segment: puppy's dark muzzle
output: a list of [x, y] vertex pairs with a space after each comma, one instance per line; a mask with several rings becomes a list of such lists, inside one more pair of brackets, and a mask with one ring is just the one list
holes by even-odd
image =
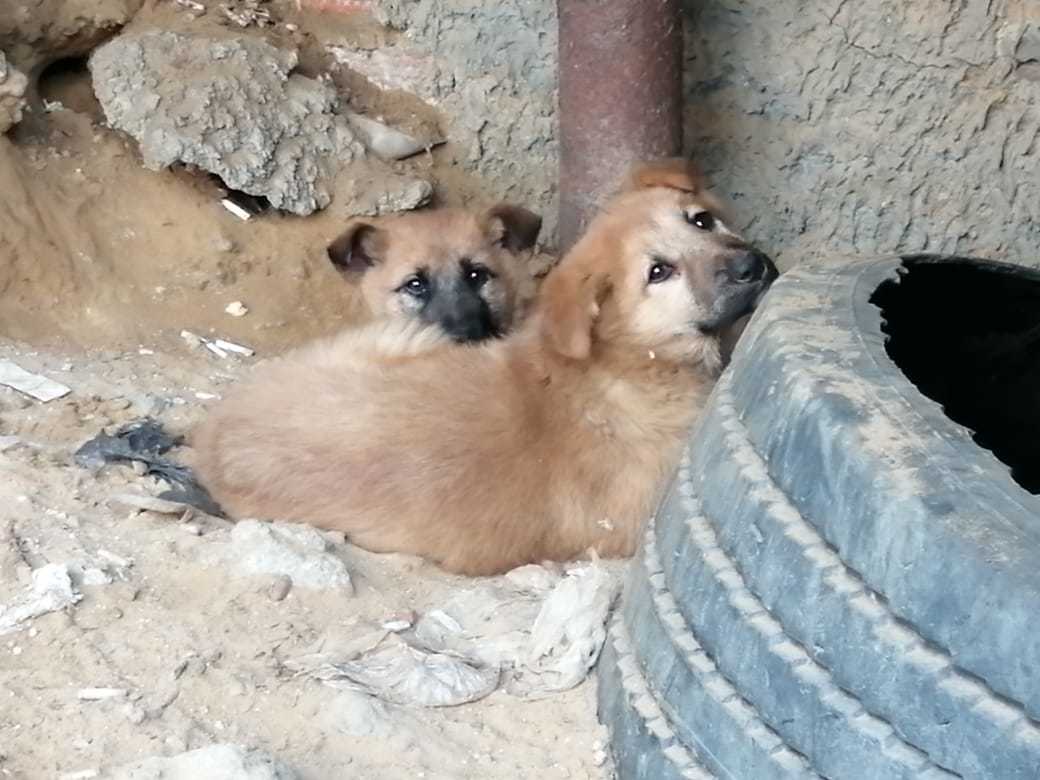
[[763, 253], [752, 248], [734, 255], [725, 262], [726, 273], [730, 282], [739, 285], [754, 284], [767, 287], [777, 278], [778, 272], [772, 260]]
[[717, 296], [709, 319], [699, 324], [703, 332], [715, 332], [730, 325], [740, 318], [753, 312], [779, 273], [773, 261], [768, 256], [756, 249], [750, 247], [736, 252], [726, 260], [718, 282]]

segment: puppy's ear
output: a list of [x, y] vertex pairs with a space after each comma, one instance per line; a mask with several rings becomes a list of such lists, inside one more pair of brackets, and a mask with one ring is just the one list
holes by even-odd
[[493, 243], [514, 253], [534, 247], [542, 225], [542, 217], [522, 207], [506, 203], [500, 203], [487, 211], [484, 218], [488, 235]]
[[380, 229], [369, 223], [361, 220], [355, 220], [348, 224], [348, 228], [327, 247], [327, 254], [334, 267], [342, 274], [349, 277], [363, 272], [380, 262], [385, 248], [385, 235]]
[[586, 360], [591, 352], [594, 328], [599, 315], [601, 306], [611, 288], [609, 277], [603, 272], [589, 272], [582, 267], [568, 268], [561, 266], [550, 273], [541, 286], [543, 321], [543, 332], [551, 347], [560, 354], [575, 360]]
[[656, 187], [663, 187], [693, 194], [700, 192], [703, 188], [703, 177], [697, 168], [691, 161], [681, 158], [666, 159], [635, 164], [630, 170], [621, 191], [631, 191]]

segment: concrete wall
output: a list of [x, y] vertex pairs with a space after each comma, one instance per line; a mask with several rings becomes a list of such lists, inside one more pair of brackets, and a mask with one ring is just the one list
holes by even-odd
[[[719, 189], [734, 200], [740, 220], [752, 236], [788, 266], [804, 258], [908, 250], [958, 251], [1040, 265], [1040, 179], [1036, 161], [1040, 114], [1040, 4], [1026, 0], [875, 0], [871, 2], [780, 0], [688, 0], [686, 15], [686, 143]], [[380, 5], [383, 18], [404, 30], [414, 45], [432, 53], [441, 64], [444, 108], [460, 150], [459, 164], [482, 173], [491, 188], [551, 212], [555, 211], [555, 3], [547, 0], [484, 3], [477, 0], [391, 0]]]

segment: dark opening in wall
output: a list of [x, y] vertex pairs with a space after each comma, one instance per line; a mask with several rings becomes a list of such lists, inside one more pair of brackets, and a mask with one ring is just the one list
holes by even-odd
[[949, 418], [974, 432], [973, 439], [1011, 468], [1012, 477], [1026, 490], [1040, 495], [1040, 270], [984, 264], [969, 259], [937, 262], [921, 256], [906, 257], [900, 280], [881, 284], [871, 299], [882, 310], [887, 353], [911, 381], [928, 397], [941, 404]]
[[88, 68], [86, 55], [60, 59], [50, 64], [41, 72], [38, 82], [38, 91], [41, 98], [47, 104], [60, 103], [67, 109], [89, 116], [97, 122], [104, 118], [102, 109], [93, 91], [91, 76]]

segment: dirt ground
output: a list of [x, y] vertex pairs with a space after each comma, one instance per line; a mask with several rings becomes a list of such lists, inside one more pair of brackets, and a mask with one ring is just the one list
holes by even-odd
[[[307, 218], [268, 213], [244, 223], [220, 206], [218, 182], [191, 170], [146, 171], [134, 141], [106, 126], [80, 49], [62, 59], [41, 49], [26, 71], [40, 79], [23, 121], [0, 139], [0, 357], [69, 385], [72, 394], [44, 404], [0, 385], [0, 612], [29, 587], [33, 572], [50, 563], [70, 565], [79, 602], [33, 619], [0, 636], [0, 778], [104, 777], [111, 768], [151, 756], [166, 756], [220, 742], [265, 750], [307, 778], [605, 778], [611, 775], [591, 682], [541, 701], [527, 701], [500, 690], [473, 704], [416, 710], [375, 701], [359, 708], [358, 698], [286, 669], [286, 662], [324, 644], [336, 643], [403, 612], [428, 610], [473, 584], [412, 558], [370, 555], [340, 541], [333, 550], [351, 572], [356, 594], [296, 587], [279, 601], [273, 576], [239, 576], [208, 554], [228, 541], [232, 524], [201, 515], [191, 520], [129, 509], [112, 500], [118, 493], [160, 490], [127, 467], [109, 467], [96, 477], [73, 462], [74, 450], [105, 427], [152, 415], [174, 432], [185, 432], [248, 364], [368, 317], [354, 291], [332, 270], [323, 251], [351, 212], [343, 201]], [[361, 75], [337, 69], [324, 48], [330, 39], [373, 48], [395, 34], [358, 15], [307, 15], [290, 2], [271, 2], [279, 24], [261, 34], [292, 39], [305, 75], [329, 74], [354, 107], [407, 130], [429, 129], [438, 119], [415, 96], [376, 88]], [[435, 203], [491, 205], [500, 194], [453, 165], [457, 151], [450, 144], [390, 167], [394, 173], [422, 177], [435, 185]], [[228, 34], [212, 13], [195, 20], [176, 2], [146, 2], [126, 29], [164, 28]], [[256, 357], [222, 359], [185, 343], [182, 329], [256, 348]], [[125, 690], [113, 699], [83, 700], [79, 694], [86, 687]], [[105, 569], [106, 584], [82, 575], [88, 569]], [[234, 301], [245, 305], [244, 317], [224, 311]], [[113, 13], [141, 3], [111, 2]], [[55, 36], [61, 46], [79, 38]]]
[[[332, 270], [324, 251], [357, 206], [345, 197], [307, 218], [269, 212], [245, 223], [220, 206], [220, 189], [210, 176], [178, 167], [158, 172], [144, 169], [135, 141], [107, 127], [83, 56], [58, 59], [44, 70], [24, 119], [0, 143], [0, 334], [37, 345], [124, 348], [141, 341], [172, 343], [184, 327], [206, 333], [219, 327], [226, 336], [261, 348], [280, 349], [367, 318], [360, 297]], [[353, 110], [366, 112], [406, 131], [424, 129], [434, 135], [438, 117], [420, 99], [401, 91], [381, 89], [335, 62], [325, 45], [332, 41], [371, 49], [394, 35], [364, 14], [319, 14], [298, 11], [290, 1], [269, 4], [278, 22], [274, 27], [239, 29], [220, 24], [215, 2], [211, 12], [196, 19], [174, 2], [152, 3], [140, 10], [124, 31], [163, 29], [206, 35], [258, 36], [298, 49], [301, 75], [330, 77]], [[434, 185], [434, 204], [488, 206], [503, 197], [495, 186], [463, 172], [454, 164], [458, 151], [449, 143], [407, 160], [350, 173], [354, 191], [378, 192], [386, 173], [423, 178]], [[251, 312], [238, 320], [223, 311], [233, 301], [242, 301]]]
[[[241, 577], [208, 561], [207, 550], [227, 541], [231, 524], [201, 516], [190, 521], [118, 506], [111, 497], [129, 491], [148, 492], [151, 481], [122, 466], [110, 466], [96, 478], [73, 463], [71, 454], [102, 427], [153, 414], [173, 431], [184, 431], [249, 361], [222, 360], [201, 349], [107, 351], [38, 351], [6, 340], [0, 343], [0, 356], [73, 387], [67, 397], [44, 404], [0, 387], [0, 438], [0, 468], [0, 605], [8, 602], [29, 583], [30, 571], [52, 562], [115, 570], [111, 584], [77, 584], [84, 597], [76, 606], [36, 618], [0, 640], [0, 777], [34, 779], [108, 768], [152, 755], [168, 755], [218, 742], [232, 742], [265, 749], [308, 778], [606, 778], [603, 729], [596, 721], [593, 683], [538, 701], [523, 701], [501, 690], [476, 703], [446, 708], [412, 709], [386, 704], [358, 715], [346, 693], [285, 670], [284, 661], [407, 610], [425, 611], [471, 583], [407, 556], [372, 555], [342, 543], [334, 549], [351, 571], [357, 595], [293, 587], [283, 601], [271, 598], [271, 576]], [[98, 702], [78, 699], [83, 688], [124, 688], [127, 696]], [[111, 567], [120, 558], [131, 565]]]

